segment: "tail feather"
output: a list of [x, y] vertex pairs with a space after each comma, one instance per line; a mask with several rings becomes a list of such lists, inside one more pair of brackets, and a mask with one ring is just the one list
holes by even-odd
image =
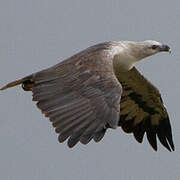
[[9, 88], [22, 84], [23, 89], [27, 91], [27, 90], [31, 90], [31, 88], [32, 88], [34, 83], [33, 82], [32, 76], [33, 78], [32, 74], [31, 76], [28, 76], [24, 78], [11, 82], [1, 88], [0, 89], [0, 90], [4, 90], [8, 88]]

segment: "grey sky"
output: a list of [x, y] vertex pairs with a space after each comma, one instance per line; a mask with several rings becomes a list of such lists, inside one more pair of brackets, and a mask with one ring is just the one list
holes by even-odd
[[172, 54], [162, 53], [144, 60], [137, 65], [138, 69], [159, 88], [170, 116], [176, 149], [175, 152], [170, 153], [163, 147], [159, 143], [159, 148], [158, 152], [154, 152], [145, 138], [143, 144], [138, 144], [132, 135], [125, 134], [120, 128], [116, 130], [109, 130], [102, 141], [98, 144], [93, 142], [86, 146], [80, 144], [70, 150], [65, 144], [58, 144], [57, 136], [48, 119], [44, 117], [36, 107], [35, 103], [31, 101], [31, 93], [25, 92], [19, 87], [0, 92], [0, 112], [1, 116], [0, 125], [0, 179], [11, 180], [47, 180], [51, 179], [56, 180], [60, 179], [65, 180], [75, 179], [76, 180], [110, 180], [122, 179], [125, 180], [172, 180], [180, 178], [180, 142], [179, 138], [180, 134], [180, 124], [179, 120], [180, 114], [180, 98], [179, 93], [180, 85], [179, 81], [180, 73], [180, 39], [179, 35], [180, 29], [180, 0], [170, 0], [159, 1], [155, 0], [147, 1], [141, 0], [137, 1], [107, 0], [93, 0], [89, 1], [77, 0], [0, 0], [0, 57], [1, 61], [0, 72], [0, 87], [8, 82], [40, 70], [55, 64], [68, 57], [89, 46], [100, 42], [112, 40], [140, 40], [153, 39], [168, 44], [172, 49]]

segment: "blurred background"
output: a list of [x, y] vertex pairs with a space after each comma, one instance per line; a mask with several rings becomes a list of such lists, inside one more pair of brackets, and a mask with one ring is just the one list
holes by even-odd
[[93, 0], [89, 1], [75, 0], [0, 0], [0, 87], [8, 82], [25, 76], [53, 65], [92, 45], [101, 42], [115, 40], [128, 40], [141, 41], [151, 39], [156, 40], [169, 45], [172, 50], [171, 54], [165, 53], [161, 53], [146, 59], [136, 66], [151, 82], [159, 88], [161, 94], [170, 116], [176, 150], [175, 152], [170, 153], [158, 143], [158, 152], [154, 152], [145, 138], [142, 144], [137, 143], [132, 135], [126, 134], [120, 128], [116, 130], [109, 130], [102, 141], [96, 145], [93, 141], [85, 146], [79, 143], [75, 148], [70, 149], [64, 144], [58, 144], [57, 136], [48, 119], [44, 117], [36, 107], [35, 103], [31, 101], [32, 97], [30, 92], [24, 92], [20, 86], [0, 93], [0, 178], [7, 180], [47, 180], [51, 179], [56, 180], [68, 180], [72, 179], [77, 180], [107, 180], [111, 179], [136, 180], [159, 180], [180, 179], [180, 142], [179, 138], [180, 134], [180, 123], [179, 119], [180, 115], [180, 97], [179, 93], [180, 85], [179, 81], [180, 75], [180, 39], [179, 35], [180, 29], [180, 0], [170, 0], [159, 1], [155, 0], [147, 1], [142, 0], [136, 1], [124, 0], [100, 0], [102, 1]]

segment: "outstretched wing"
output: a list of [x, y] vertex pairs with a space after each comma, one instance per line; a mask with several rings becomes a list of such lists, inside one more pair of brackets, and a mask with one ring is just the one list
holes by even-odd
[[[85, 59], [78, 57], [71, 58], [71, 62], [67, 60], [53, 67], [34, 74], [33, 77], [34, 86], [32, 89], [34, 101], [38, 101], [37, 105], [45, 116], [49, 118], [55, 128], [56, 132], [59, 133], [59, 141], [62, 142], [68, 138], [68, 146], [72, 147], [79, 141], [84, 144], [87, 144], [92, 138], [97, 142], [102, 139], [108, 127], [115, 128], [118, 126], [120, 106], [120, 100], [122, 88], [109, 65], [110, 59], [106, 59], [109, 57], [94, 56], [90, 56]], [[102, 70], [102, 63], [105, 63]]]
[[117, 74], [117, 77], [123, 87], [123, 91], [121, 99], [120, 108], [120, 119], [119, 124], [125, 132], [129, 133], [133, 133], [137, 141], [141, 143], [143, 139], [144, 134], [146, 131], [147, 138], [152, 147], [157, 151], [157, 144], [156, 135], [160, 141], [169, 151], [174, 150], [174, 145], [173, 143], [171, 127], [167, 111], [163, 104], [163, 102], [160, 94], [156, 87], [155, 87], [139, 73], [135, 67], [128, 72], [122, 73]]

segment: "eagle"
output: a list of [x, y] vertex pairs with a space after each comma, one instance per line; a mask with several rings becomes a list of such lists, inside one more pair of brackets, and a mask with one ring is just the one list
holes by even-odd
[[37, 102], [37, 106], [45, 116], [49, 118], [58, 136], [60, 144], [68, 139], [67, 143], [70, 148], [74, 147], [78, 143], [87, 144], [93, 139], [96, 143], [102, 139], [109, 128], [114, 129], [120, 126], [125, 133], [133, 133], [136, 140], [141, 144], [145, 133], [149, 143], [156, 152], [157, 150], [157, 138], [166, 149], [171, 151], [175, 149], [173, 141], [172, 132], [169, 117], [158, 89], [145, 78], [135, 67], [135, 63], [149, 56], [162, 52], [169, 52], [171, 51], [169, 46], [153, 40], [147, 40], [142, 42], [126, 41], [114, 41], [101, 43], [90, 47], [51, 67], [27, 76], [21, 79], [12, 82], [1, 88], [0, 90], [4, 90], [11, 87], [21, 84], [24, 91], [32, 91], [33, 96], [32, 100]]

